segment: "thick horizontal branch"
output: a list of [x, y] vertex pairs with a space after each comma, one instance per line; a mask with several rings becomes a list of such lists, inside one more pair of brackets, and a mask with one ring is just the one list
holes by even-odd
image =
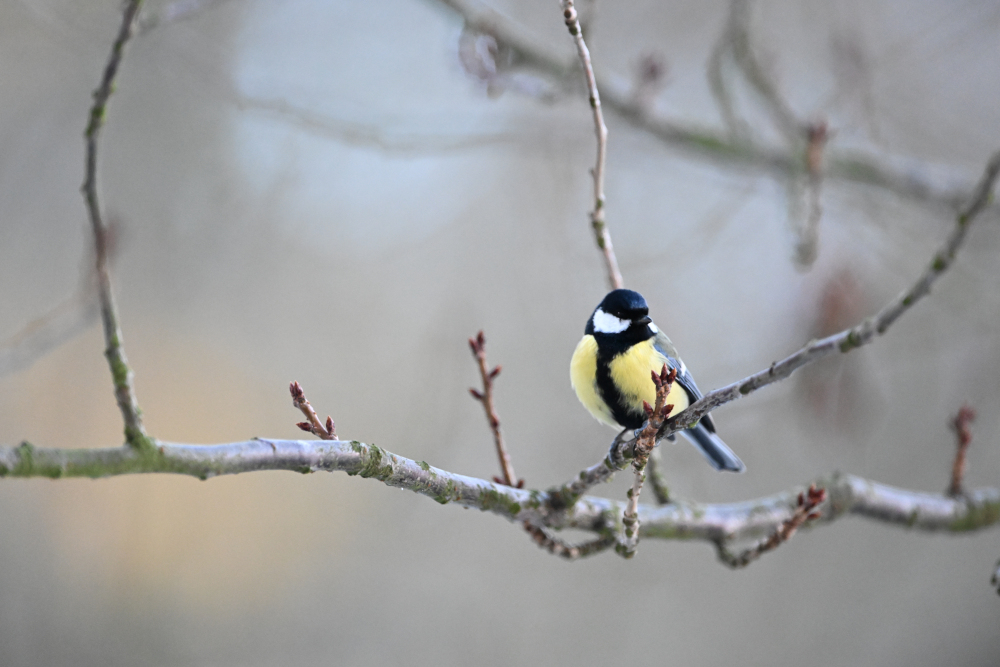
[[[442, 470], [357, 441], [256, 440], [209, 446], [159, 443], [149, 452], [132, 448], [74, 449], [39, 448], [26, 443], [16, 447], [0, 447], [0, 477], [100, 477], [138, 473], [176, 473], [207, 479], [215, 476], [265, 470], [281, 470], [297, 472], [342, 471], [422, 494], [443, 504], [452, 503], [491, 512], [516, 522], [526, 521], [553, 529], [576, 528], [601, 534], [621, 516], [622, 503], [588, 495], [567, 507], [548, 491], [519, 489]], [[1000, 523], [1000, 487], [971, 490], [959, 498], [895, 488], [851, 475], [836, 474], [815, 481], [829, 496], [818, 523], [829, 522], [850, 513], [878, 521], [930, 531], [955, 532], [978, 530]], [[647, 538], [721, 540], [751, 539], [770, 533], [794, 512], [801, 487], [756, 500], [724, 504], [677, 502], [658, 507], [639, 505], [640, 535]]]

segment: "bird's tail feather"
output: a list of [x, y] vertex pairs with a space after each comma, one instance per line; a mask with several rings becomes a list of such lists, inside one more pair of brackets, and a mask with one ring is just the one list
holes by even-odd
[[717, 470], [737, 472], [745, 472], [745, 465], [717, 435], [706, 428], [700, 421], [695, 427], [683, 431], [683, 433], [701, 452], [713, 467]]

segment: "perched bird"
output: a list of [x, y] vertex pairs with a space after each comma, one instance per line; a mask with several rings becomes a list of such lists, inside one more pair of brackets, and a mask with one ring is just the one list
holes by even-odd
[[[617, 289], [607, 294], [587, 322], [584, 335], [576, 348], [571, 361], [571, 383], [579, 399], [592, 415], [601, 422], [625, 432], [639, 428], [647, 420], [642, 402], [655, 403], [655, 388], [650, 371], [659, 373], [664, 364], [678, 372], [665, 402], [674, 406], [669, 416], [677, 414], [702, 396], [696, 384], [667, 336], [661, 332], [648, 315], [648, 304], [638, 292], [624, 289]], [[745, 470], [744, 464], [715, 433], [715, 425], [707, 414], [693, 427], [682, 432], [702, 453], [713, 467], [719, 470], [741, 472]]]

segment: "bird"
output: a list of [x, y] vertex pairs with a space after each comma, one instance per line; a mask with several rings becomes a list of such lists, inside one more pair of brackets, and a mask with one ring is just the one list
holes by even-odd
[[[669, 416], [676, 415], [703, 396], [670, 340], [651, 320], [647, 303], [640, 293], [626, 289], [615, 289], [607, 294], [587, 321], [584, 334], [573, 354], [570, 366], [571, 383], [580, 401], [598, 421], [622, 431], [615, 440], [619, 442], [628, 431], [640, 428], [647, 418], [642, 402], [654, 405], [656, 392], [650, 371], [659, 373], [665, 363], [669, 370], [676, 370], [676, 378], [665, 402], [674, 406]], [[710, 416], [706, 415], [693, 426], [682, 432], [700, 451], [714, 468], [721, 471], [744, 472], [745, 465], [716, 433], [716, 427]]]

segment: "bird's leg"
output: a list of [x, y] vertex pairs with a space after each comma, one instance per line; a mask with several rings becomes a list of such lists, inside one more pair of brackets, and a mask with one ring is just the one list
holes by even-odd
[[612, 444], [612, 447], [616, 447], [623, 443], [626, 439], [625, 436], [633, 431], [629, 428], [625, 428], [616, 436]]

